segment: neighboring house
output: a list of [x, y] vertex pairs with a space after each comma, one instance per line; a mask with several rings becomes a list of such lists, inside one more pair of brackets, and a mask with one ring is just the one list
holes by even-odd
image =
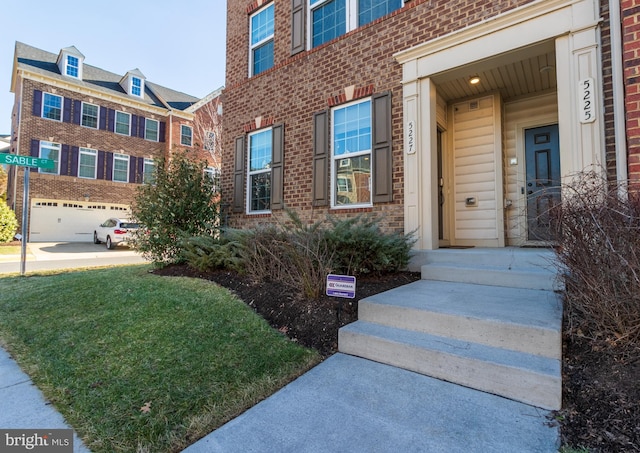
[[[636, 109], [627, 130], [616, 125], [624, 123], [624, 89], [622, 85], [622, 43], [611, 30], [609, 14], [620, 13], [620, 3], [604, 0], [485, 1], [449, 0], [382, 0], [375, 2], [356, 0], [259, 0], [227, 3], [227, 75], [225, 97], [223, 195], [232, 206], [231, 226], [248, 227], [281, 219], [285, 207], [296, 210], [304, 222], [369, 213], [379, 216], [386, 231], [415, 232], [417, 251], [450, 246], [504, 247], [510, 245], [539, 245], [551, 238], [546, 212], [559, 201], [558, 183], [594, 164], [604, 166], [612, 178], [640, 177], [638, 113], [638, 60], [626, 70], [627, 86], [636, 90], [627, 92], [627, 110]], [[625, 1], [626, 46], [637, 54], [637, 8]], [[635, 135], [630, 137], [628, 161], [625, 140], [633, 128]]]
[[[138, 68], [123, 74], [116, 74], [86, 64], [84, 55], [75, 47], [66, 47], [56, 54], [16, 42], [11, 88], [15, 96], [12, 120], [12, 152], [55, 160], [55, 169], [32, 169], [30, 175], [30, 241], [91, 241], [94, 227], [110, 217], [127, 217], [138, 186], [151, 181], [156, 159], [182, 149], [193, 151], [194, 158], [206, 159], [212, 167], [216, 164], [211, 153], [204, 149], [200, 136], [194, 131], [198, 110], [219, 101], [219, 97], [210, 96], [204, 103], [195, 97], [151, 83]], [[9, 175], [8, 202], [20, 219], [22, 214], [24, 167], [12, 167]]]

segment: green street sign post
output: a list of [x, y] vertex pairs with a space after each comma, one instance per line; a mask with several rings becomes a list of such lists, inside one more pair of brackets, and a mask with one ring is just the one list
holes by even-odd
[[[4, 153], [0, 153], [0, 164], [5, 164], [26, 167], [33, 167], [47, 169], [55, 169], [55, 160], [47, 159]], [[28, 234], [29, 186], [29, 177], [30, 171], [25, 168], [24, 175], [24, 192], [23, 199], [22, 222], [21, 253], [21, 264], [20, 269], [21, 275], [25, 275], [26, 265], [26, 239]]]

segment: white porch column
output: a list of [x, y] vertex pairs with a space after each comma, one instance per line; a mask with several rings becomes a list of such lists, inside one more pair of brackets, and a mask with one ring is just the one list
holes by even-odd
[[404, 135], [405, 221], [405, 233], [413, 232], [417, 240], [414, 248], [418, 250], [429, 250], [438, 248], [437, 169], [436, 89], [430, 78], [419, 80], [413, 80], [403, 85], [404, 125], [405, 131]]
[[594, 165], [604, 166], [606, 162], [603, 129], [603, 105], [601, 88], [603, 84], [600, 65], [599, 29], [593, 26], [556, 38], [556, 56], [561, 165], [563, 182], [568, 182], [573, 175]]

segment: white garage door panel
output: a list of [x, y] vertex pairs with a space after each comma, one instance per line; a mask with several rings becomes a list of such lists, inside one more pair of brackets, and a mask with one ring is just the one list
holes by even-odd
[[94, 228], [110, 217], [128, 217], [129, 212], [126, 206], [122, 205], [82, 203], [74, 202], [33, 200], [31, 208], [30, 235], [30, 241], [35, 242], [92, 242]]

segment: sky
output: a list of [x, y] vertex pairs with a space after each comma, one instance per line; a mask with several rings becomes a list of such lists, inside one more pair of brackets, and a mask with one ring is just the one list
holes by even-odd
[[137, 68], [143, 73], [148, 81], [201, 98], [224, 85], [226, 22], [226, 0], [184, 0], [180, 1], [158, 0], [113, 0], [98, 2], [70, 0], [10, 0], [3, 3], [0, 27], [0, 135], [9, 135], [14, 94], [10, 92], [14, 53], [16, 40], [55, 54], [63, 48], [73, 45], [85, 56], [85, 63], [118, 74]]

